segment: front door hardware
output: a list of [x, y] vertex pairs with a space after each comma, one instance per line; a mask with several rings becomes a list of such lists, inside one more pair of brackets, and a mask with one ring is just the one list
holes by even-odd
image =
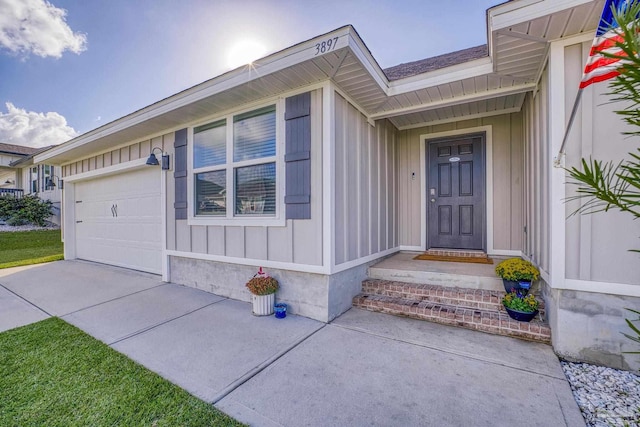
[[118, 208], [117, 204], [113, 204], [111, 208], [112, 216], [112, 217], [116, 217], [118, 216], [117, 209]]

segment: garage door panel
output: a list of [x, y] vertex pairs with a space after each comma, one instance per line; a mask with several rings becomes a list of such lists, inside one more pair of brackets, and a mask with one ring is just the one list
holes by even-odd
[[76, 183], [76, 220], [81, 222], [76, 223], [76, 249], [78, 258], [156, 273], [161, 273], [161, 237], [162, 223], [161, 218], [160, 173], [156, 168], [149, 168], [127, 173]]

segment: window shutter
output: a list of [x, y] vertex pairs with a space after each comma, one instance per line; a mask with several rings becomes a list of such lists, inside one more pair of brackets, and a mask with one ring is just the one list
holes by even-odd
[[176, 220], [183, 219], [187, 219], [187, 129], [182, 129], [175, 132], [175, 140], [174, 145], [175, 153], [174, 168], [175, 190], [175, 203], [174, 201], [175, 217]]
[[311, 161], [310, 157], [311, 139], [310, 104], [311, 93], [307, 92], [286, 99], [285, 121], [286, 125], [285, 159], [286, 187], [285, 193], [286, 219], [311, 219], [311, 212], [310, 194], [311, 190]]

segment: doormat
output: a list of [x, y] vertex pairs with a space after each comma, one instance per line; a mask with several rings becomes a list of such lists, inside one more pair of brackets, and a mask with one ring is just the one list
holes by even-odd
[[412, 258], [415, 260], [438, 261], [453, 262], [470, 263], [489, 264], [493, 264], [493, 260], [489, 257], [469, 256], [456, 256], [436, 255], [424, 253]]

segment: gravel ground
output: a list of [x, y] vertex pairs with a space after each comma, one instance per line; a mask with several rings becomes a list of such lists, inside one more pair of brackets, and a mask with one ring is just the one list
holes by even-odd
[[55, 225], [51, 225], [46, 227], [40, 227], [31, 225], [17, 226], [10, 226], [0, 223], [0, 232], [10, 232], [25, 231], [42, 230], [46, 230], [59, 229], [59, 226]]
[[640, 376], [631, 372], [583, 363], [562, 362], [562, 366], [587, 426], [592, 427], [606, 427], [619, 426], [640, 427]]

